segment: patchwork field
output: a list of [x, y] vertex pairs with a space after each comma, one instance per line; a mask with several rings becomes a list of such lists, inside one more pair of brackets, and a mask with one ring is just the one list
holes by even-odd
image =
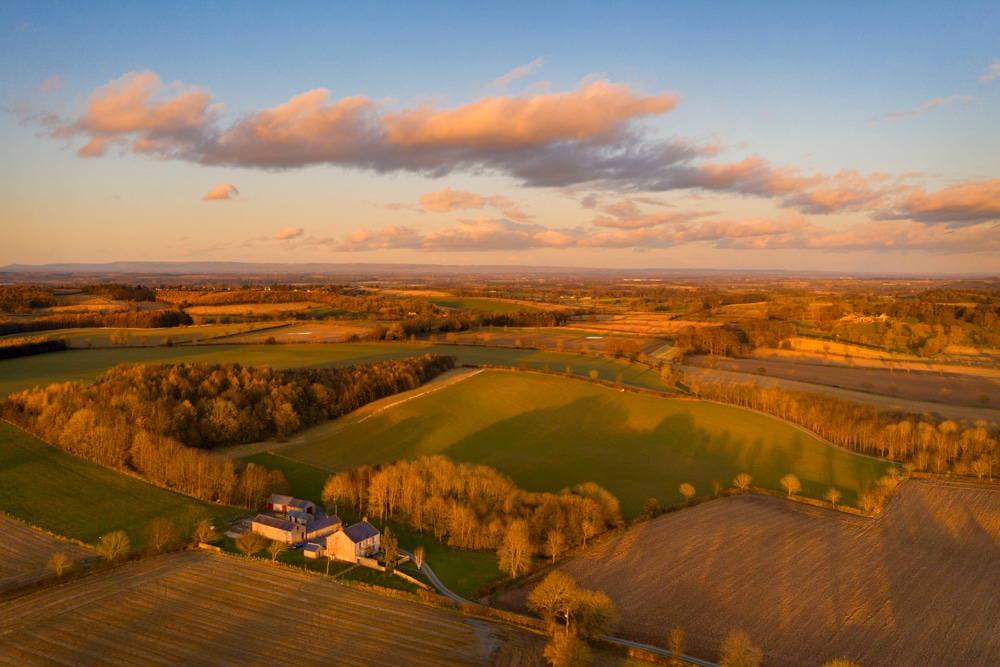
[[32, 582], [52, 574], [46, 565], [49, 558], [58, 553], [63, 553], [75, 564], [95, 555], [89, 550], [70, 542], [63, 541], [3, 516], [0, 516], [0, 530], [4, 536], [0, 543], [0, 589]]
[[[935, 402], [914, 400], [896, 396], [883, 395], [860, 389], [848, 389], [831, 385], [810, 383], [789, 376], [781, 377], [775, 375], [722, 370], [726, 364], [713, 370], [691, 366], [684, 367], [685, 373], [694, 378], [700, 378], [704, 381], [720, 383], [749, 383], [754, 385], [780, 388], [821, 394], [882, 408], [918, 414], [926, 413], [939, 415], [947, 419], [966, 420], [971, 423], [980, 420], [995, 422], [1000, 418], [1000, 410], [988, 407], [976, 407]], [[808, 376], [811, 366], [803, 369], [802, 374]], [[900, 385], [907, 380], [901, 378]]]
[[185, 531], [202, 518], [215, 517], [224, 522], [242, 513], [234, 508], [210, 504], [157, 487], [65, 453], [5, 422], [0, 422], [0, 511], [56, 534], [93, 544], [104, 534], [119, 529], [127, 532], [134, 547], [142, 546], [142, 534], [152, 519], [162, 517], [171, 519]]
[[[691, 654], [712, 659], [731, 628], [743, 628], [763, 648], [765, 665], [813, 667], [845, 656], [864, 666], [939, 666], [1000, 664], [1000, 568], [1000, 489], [910, 479], [899, 486], [898, 497], [876, 520], [865, 519], [760, 496], [737, 496], [669, 515], [630, 531], [559, 567], [584, 586], [605, 591], [616, 603], [623, 619], [617, 635], [665, 647], [672, 627], [684, 627]], [[505, 594], [500, 605], [519, 610], [527, 594], [524, 589]]]
[[555, 492], [585, 481], [596, 481], [619, 497], [626, 517], [635, 517], [648, 497], [656, 497], [663, 505], [683, 501], [678, 488], [681, 482], [693, 483], [700, 495], [709, 495], [713, 479], [728, 487], [736, 474], [749, 471], [756, 485], [780, 491], [779, 478], [792, 471], [802, 482], [804, 495], [818, 499], [832, 485], [843, 490], [843, 503], [853, 505], [859, 493], [885, 472], [888, 464], [831, 447], [791, 426], [765, 416], [727, 406], [622, 393], [615, 389], [553, 376], [487, 370], [442, 390], [429, 393], [376, 413], [345, 429], [334, 423], [301, 434], [296, 441], [278, 451], [284, 456], [331, 471], [440, 453], [456, 460], [483, 463], [505, 472], [526, 490]]
[[[743, 373], [753, 373], [817, 384], [839, 387], [911, 400], [980, 407], [996, 406], [1000, 410], [1000, 374], [994, 371], [992, 377], [983, 373], [974, 375], [948, 372], [947, 367], [941, 367], [939, 372], [923, 371], [890, 370], [885, 368], [855, 367], [831, 365], [805, 364], [768, 359], [716, 359], [716, 368]], [[687, 363], [700, 366], [707, 365], [706, 357], [691, 357]]]
[[0, 606], [0, 664], [132, 664], [157, 665], [277, 664], [400, 665], [540, 665], [545, 638], [522, 629], [462, 617], [454, 613], [352, 589], [317, 577], [204, 553], [185, 552], [145, 561]]

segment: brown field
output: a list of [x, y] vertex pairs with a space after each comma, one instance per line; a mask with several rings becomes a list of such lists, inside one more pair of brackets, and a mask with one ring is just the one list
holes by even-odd
[[[458, 345], [483, 345], [503, 347], [518, 347], [543, 349], [553, 351], [594, 353], [599, 354], [604, 351], [604, 337], [597, 333], [591, 336], [565, 333], [531, 333], [531, 331], [502, 333], [502, 329], [495, 332], [485, 331], [464, 332], [457, 334]], [[665, 345], [665, 341], [645, 338], [630, 338], [637, 343], [645, 354], [651, 354]], [[448, 341], [447, 334], [438, 333], [434, 334], [440, 343]], [[429, 340], [429, 335], [423, 334], [417, 338], [424, 341]]]
[[238, 343], [255, 344], [263, 343], [266, 339], [273, 336], [276, 342], [286, 343], [333, 342], [342, 341], [353, 334], [363, 336], [371, 331], [371, 327], [363, 325], [345, 325], [328, 323], [311, 322], [307, 323], [297, 323], [285, 326], [270, 327], [261, 330], [227, 337], [218, 341], [224, 344]]
[[58, 297], [59, 306], [39, 309], [35, 311], [35, 315], [47, 315], [98, 312], [114, 312], [132, 310], [131, 306], [120, 301], [111, 300], [101, 296], [84, 293], [77, 293]]
[[352, 589], [318, 577], [207, 553], [183, 552], [134, 564], [108, 573], [58, 587], [0, 606], [0, 664], [131, 664], [154, 665], [278, 664], [397, 665], [540, 665], [545, 638], [522, 629], [464, 617], [456, 613]]
[[[616, 603], [622, 618], [618, 636], [665, 647], [672, 627], [685, 628], [690, 655], [716, 660], [723, 637], [733, 628], [743, 628], [764, 650], [764, 663], [770, 666], [812, 666], [845, 656], [863, 666], [935, 666], [1000, 664], [1000, 567], [1000, 488], [909, 479], [900, 485], [897, 497], [877, 519], [866, 519], [765, 496], [741, 495], [671, 514], [627, 532], [560, 567], [583, 586], [605, 591]], [[523, 589], [503, 595], [501, 605], [519, 610], [526, 594]]]
[[[1000, 411], [997, 407], [995, 400], [991, 398], [990, 407], [977, 407], [907, 399], [899, 396], [884, 395], [867, 391], [843, 388], [829, 385], [806, 382], [802, 378], [794, 379], [788, 376], [782, 377], [772, 373], [766, 374], [736, 372], [726, 369], [730, 360], [726, 359], [714, 370], [692, 366], [683, 367], [684, 372], [692, 378], [699, 378], [704, 381], [722, 383], [748, 383], [791, 390], [822, 394], [881, 408], [916, 414], [929, 413], [936, 414], [946, 419], [973, 422], [981, 420], [988, 422], [1000, 422]], [[902, 382], [897, 382], [897, 386], [902, 386]]]
[[[1000, 409], [1000, 373], [983, 369], [974, 374], [942, 366], [937, 371], [902, 369], [875, 368], [868, 366], [821, 365], [773, 359], [717, 359], [715, 365], [717, 369], [742, 373], [750, 373], [866, 392], [910, 400], [986, 408], [991, 406]], [[695, 366], [707, 366], [706, 357], [690, 357], [688, 363]], [[1000, 419], [1000, 412], [993, 418]]]
[[32, 582], [53, 574], [46, 565], [49, 558], [59, 552], [65, 553], [75, 564], [95, 555], [92, 551], [72, 543], [63, 541], [8, 518], [0, 515], [0, 532], [4, 536], [0, 541], [0, 589]]
[[305, 310], [322, 306], [319, 303], [305, 301], [301, 302], [275, 303], [259, 303], [243, 304], [188, 306], [184, 311], [193, 316], [248, 316]]
[[625, 313], [591, 322], [574, 321], [568, 324], [569, 328], [592, 330], [598, 332], [611, 332], [636, 334], [650, 336], [672, 335], [685, 327], [692, 326], [699, 328], [710, 326], [720, 326], [720, 323], [711, 323], [673, 319], [677, 316], [667, 313], [659, 313], [637, 312], [635, 313]]

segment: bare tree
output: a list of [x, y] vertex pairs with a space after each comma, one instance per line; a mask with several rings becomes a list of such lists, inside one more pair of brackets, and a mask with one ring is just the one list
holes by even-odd
[[203, 519], [194, 526], [192, 536], [195, 541], [208, 544], [220, 540], [221, 536], [215, 529], [210, 519]]
[[55, 573], [57, 577], [61, 578], [62, 574], [71, 567], [72, 563], [68, 556], [64, 552], [59, 552], [50, 557], [47, 563], [47, 567]]
[[688, 483], [682, 483], [679, 488], [680, 492], [684, 497], [687, 502], [689, 502], [696, 495], [696, 491], [694, 486]]
[[270, 540], [270, 542], [267, 546], [266, 549], [272, 558], [272, 562], [276, 561], [277, 557], [282, 553], [288, 550], [288, 546], [286, 543], [276, 540]]
[[418, 569], [421, 569], [424, 562], [425, 554], [425, 550], [423, 545], [418, 545], [413, 551], [413, 560], [416, 565]]
[[531, 563], [531, 542], [528, 527], [524, 520], [516, 520], [510, 526], [507, 531], [502, 544], [498, 552], [500, 569], [507, 572], [513, 577], [525, 572]]
[[592, 652], [589, 646], [577, 637], [565, 635], [557, 635], [552, 638], [543, 651], [543, 657], [554, 667], [579, 667], [590, 665], [593, 660]]
[[126, 329], [117, 329], [111, 333], [110, 338], [111, 343], [117, 346], [123, 346], [128, 345], [132, 337], [130, 332]]
[[837, 489], [832, 487], [824, 493], [824, 499], [828, 500], [831, 504], [834, 509], [842, 496], [841, 492]]
[[672, 653], [671, 665], [679, 666], [683, 664], [680, 657], [686, 651], [685, 638], [685, 634], [683, 629], [679, 627], [675, 627], [671, 631], [668, 641], [668, 650]]
[[544, 554], [550, 556], [553, 564], [558, 554], [563, 550], [565, 543], [565, 538], [562, 532], [556, 529], [552, 529], [547, 532], [545, 541], [543, 542]]
[[741, 492], [745, 492], [749, 487], [752, 481], [752, 477], [746, 473], [739, 473], [733, 480], [734, 487], [741, 491]]
[[801, 490], [801, 483], [797, 477], [793, 474], [789, 473], [782, 477], [780, 481], [781, 486], [788, 492], [788, 497], [791, 498], [796, 493]]
[[866, 513], [872, 513], [878, 502], [874, 494], [866, 491], [859, 495], [858, 500], [859, 508]]
[[130, 542], [126, 532], [118, 530], [101, 537], [97, 546], [98, 553], [110, 561], [114, 560], [120, 556], [127, 554], [130, 550]]
[[176, 540], [177, 536], [177, 528], [175, 523], [169, 519], [160, 517], [153, 519], [148, 526], [145, 532], [145, 537], [147, 545], [158, 552], [162, 551], [164, 547]]
[[656, 498], [650, 498], [643, 504], [643, 510], [646, 515], [651, 518], [654, 518], [662, 513], [662, 508], [659, 502]]
[[760, 667], [762, 660], [762, 649], [754, 643], [745, 631], [736, 629], [731, 631], [723, 641], [720, 663], [720, 667]]
[[616, 607], [609, 597], [604, 592], [578, 588], [575, 594], [572, 616], [576, 619], [576, 633], [591, 638], [597, 638], [603, 635], [612, 633], [618, 627], [619, 617]]
[[261, 535], [251, 531], [245, 531], [235, 540], [235, 544], [239, 550], [249, 557], [264, 549], [267, 543], [267, 539]]
[[713, 489], [713, 496], [718, 496], [723, 488], [723, 484], [716, 480], [712, 480], [711, 485]]
[[565, 623], [568, 634], [577, 592], [576, 583], [570, 576], [558, 571], [551, 571], [529, 594], [527, 600], [528, 609], [542, 617], [545, 621], [554, 625], [559, 618]]

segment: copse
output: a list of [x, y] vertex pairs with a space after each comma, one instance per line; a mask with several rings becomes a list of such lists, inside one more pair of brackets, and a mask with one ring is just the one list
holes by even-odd
[[501, 550], [502, 568], [513, 576], [522, 573], [530, 563], [531, 555], [553, 547], [556, 553], [581, 545], [594, 536], [618, 525], [622, 521], [618, 498], [595, 483], [584, 483], [562, 493], [530, 493], [519, 489], [510, 477], [485, 465], [455, 462], [441, 455], [373, 467], [364, 466], [330, 476], [324, 486], [322, 500], [331, 511], [343, 511], [350, 508], [382, 520], [395, 520], [407, 523], [413, 530], [432, 533], [439, 542], [458, 548]]

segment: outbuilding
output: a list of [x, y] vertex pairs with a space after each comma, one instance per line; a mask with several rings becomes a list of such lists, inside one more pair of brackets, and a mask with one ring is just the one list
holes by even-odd
[[254, 518], [251, 525], [252, 531], [269, 539], [289, 544], [295, 544], [306, 540], [306, 531], [303, 525], [260, 514]]

